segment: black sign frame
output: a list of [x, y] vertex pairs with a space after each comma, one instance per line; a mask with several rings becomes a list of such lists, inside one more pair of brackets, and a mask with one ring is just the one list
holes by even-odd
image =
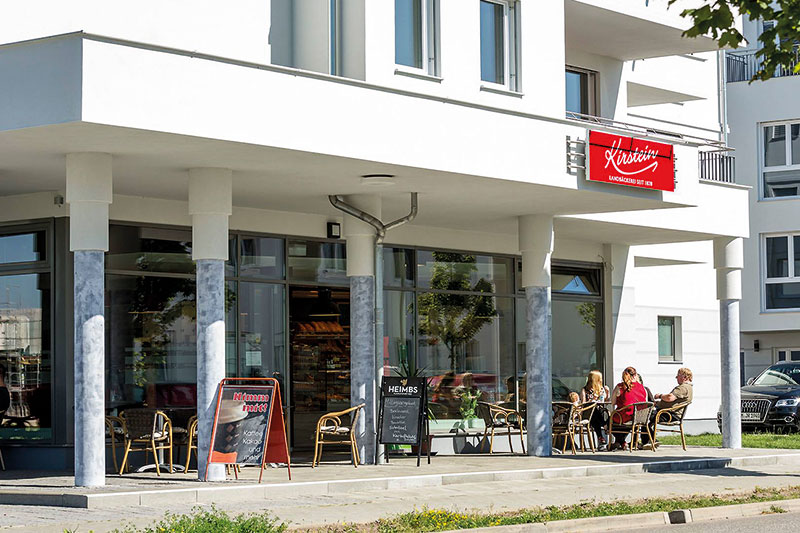
[[[417, 466], [420, 467], [423, 435], [428, 449], [427, 461], [430, 465], [430, 451], [428, 411], [427, 386], [427, 378], [421, 377], [408, 378], [383, 376], [380, 390], [378, 425], [377, 423], [378, 437], [376, 446], [383, 444], [411, 444], [417, 446]], [[416, 434], [416, 440], [412, 442], [395, 440], [384, 434], [384, 420], [386, 415], [387, 399], [398, 398], [419, 399], [419, 404], [417, 409]], [[389, 452], [383, 452], [387, 462], [389, 461]]]

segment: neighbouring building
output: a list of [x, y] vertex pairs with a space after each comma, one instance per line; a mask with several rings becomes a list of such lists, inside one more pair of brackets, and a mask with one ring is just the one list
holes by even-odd
[[760, 33], [772, 25], [772, 21], [744, 20], [743, 32], [751, 47], [727, 52], [727, 92], [730, 147], [735, 148], [737, 182], [749, 186], [750, 220], [750, 237], [744, 244], [745, 259], [741, 315], [741, 384], [759, 374], [766, 366], [781, 361], [800, 361], [800, 218], [800, 102], [797, 97], [800, 86], [800, 78], [787, 68], [778, 69], [770, 80], [748, 83], [762, 64], [756, 52]]
[[[584, 386], [587, 372], [598, 368], [612, 388], [627, 365], [636, 366], [653, 392], [668, 392], [681, 365], [694, 370], [695, 400], [688, 412], [690, 430], [716, 430], [715, 414], [723, 398], [727, 446], [738, 446], [738, 358], [741, 245], [749, 230], [747, 188], [734, 183], [723, 133], [722, 57], [713, 39], [680, 37], [688, 24], [666, 0], [533, 2], [529, 0], [247, 0], [240, 2], [65, 2], [5, 2], [0, 11], [0, 335], [0, 356], [14, 401], [0, 431], [6, 463], [75, 469], [79, 486], [103, 483], [103, 416], [139, 405], [168, 408], [199, 407], [201, 464], [215, 385], [223, 376], [275, 376], [281, 384], [293, 453], [307, 449], [319, 414], [366, 401], [360, 434], [363, 460], [374, 462], [374, 394], [377, 378], [412, 363], [430, 376], [436, 432], [457, 432], [476, 412], [460, 391], [473, 388], [483, 400], [527, 408], [529, 454], [550, 454], [550, 402]], [[333, 207], [348, 204], [387, 223], [417, 211], [413, 220], [387, 232], [380, 249], [372, 226]], [[475, 439], [436, 439], [443, 453], [474, 451]]]

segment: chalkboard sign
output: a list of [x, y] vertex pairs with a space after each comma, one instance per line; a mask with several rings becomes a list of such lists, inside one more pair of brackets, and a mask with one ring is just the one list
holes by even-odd
[[379, 431], [379, 444], [409, 444], [418, 446], [418, 466], [420, 445], [423, 438], [423, 431], [427, 426], [427, 388], [425, 378], [384, 377], [381, 386], [378, 427]]
[[259, 465], [263, 468], [266, 462], [286, 463], [289, 467], [289, 458], [278, 381], [272, 378], [226, 378], [219, 384], [208, 463], [240, 464]]
[[405, 397], [384, 397], [383, 414], [381, 432], [381, 444], [420, 444], [420, 430], [419, 423], [421, 398]]

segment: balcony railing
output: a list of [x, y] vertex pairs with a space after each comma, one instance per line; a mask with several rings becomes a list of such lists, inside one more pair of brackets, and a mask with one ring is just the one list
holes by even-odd
[[[726, 53], [727, 82], [750, 81], [763, 64], [762, 58], [756, 55], [756, 51], [744, 51], [740, 52], [732, 51]], [[797, 75], [793, 70], [794, 66], [800, 61], [800, 54], [797, 46], [795, 49], [795, 58], [790, 67], [781, 66], [773, 73], [773, 77], [781, 77]]]
[[700, 179], [728, 183], [735, 183], [735, 160], [734, 156], [724, 152], [714, 151], [698, 151], [699, 173]]

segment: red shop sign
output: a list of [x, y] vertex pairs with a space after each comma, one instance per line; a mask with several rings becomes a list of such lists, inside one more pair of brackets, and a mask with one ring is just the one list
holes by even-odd
[[674, 149], [672, 145], [624, 136], [589, 130], [587, 165], [587, 180], [603, 182], [664, 191], [674, 191], [675, 183]]

